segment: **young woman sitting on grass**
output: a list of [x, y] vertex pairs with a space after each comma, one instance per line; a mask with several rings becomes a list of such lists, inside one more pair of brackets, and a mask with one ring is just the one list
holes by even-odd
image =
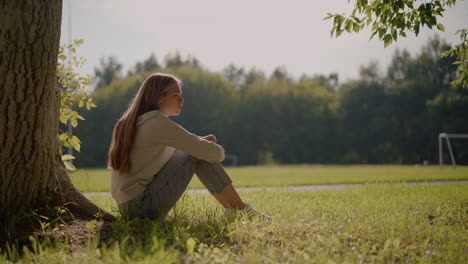
[[149, 76], [142, 84], [137, 93], [122, 116], [117, 122], [113, 131], [112, 141], [108, 155], [108, 166], [111, 170], [111, 194], [118, 203], [122, 215], [127, 217], [156, 218], [166, 215], [183, 194], [195, 172], [203, 184], [225, 209], [225, 215], [230, 218], [241, 212], [245, 213], [249, 216], [257, 216], [269, 220], [270, 216], [257, 212], [247, 203], [242, 200], [232, 185], [232, 181], [222, 166], [220, 162], [224, 160], [224, 148], [218, 144], [215, 135], [198, 136], [189, 132], [179, 125], [169, 119], [170, 116], [178, 116], [182, 110], [183, 102], [181, 87], [181, 81], [173, 75], [157, 73]]

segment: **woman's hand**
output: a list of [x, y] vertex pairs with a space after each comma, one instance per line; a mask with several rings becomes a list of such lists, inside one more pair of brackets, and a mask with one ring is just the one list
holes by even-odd
[[[217, 142], [217, 138], [212, 134], [209, 134], [209, 135], [201, 137], [199, 137], [208, 141], [216, 143]], [[200, 161], [202, 160], [192, 156], [192, 159], [196, 162]]]
[[217, 143], [217, 138], [212, 134], [210, 134], [208, 135], [200, 138], [207, 140], [211, 142]]

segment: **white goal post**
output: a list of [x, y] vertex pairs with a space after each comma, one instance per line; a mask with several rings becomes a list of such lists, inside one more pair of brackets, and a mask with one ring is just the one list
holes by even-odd
[[452, 164], [455, 168], [456, 164], [456, 163], [452, 148], [450, 142], [449, 138], [468, 138], [468, 134], [454, 134], [440, 133], [439, 136], [439, 164], [441, 168], [444, 164], [443, 163], [443, 152], [442, 139], [445, 138], [449, 152], [452, 163]]

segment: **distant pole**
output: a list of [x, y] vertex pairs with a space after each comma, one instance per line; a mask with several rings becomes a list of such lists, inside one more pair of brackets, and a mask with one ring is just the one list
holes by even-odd
[[[68, 28], [69, 32], [68, 37], [68, 43], [71, 44], [72, 42], [72, 7], [71, 9], [72, 1], [70, 0], [68, 2], [69, 4], [68, 9], [69, 13], [68, 20]], [[70, 120], [68, 120], [67, 124], [68, 132], [69, 134], [73, 134], [73, 127]], [[68, 148], [68, 153], [69, 155], [73, 155], [73, 148], [71, 147]], [[69, 49], [68, 54], [68, 59], [70, 63], [71, 61], [71, 52]], [[73, 164], [73, 160], [69, 160], [69, 162]]]
[[449, 151], [449, 152], [452, 162], [453, 167], [456, 168], [456, 164], [455, 159], [452, 148], [450, 142], [449, 138], [450, 137], [446, 136], [446, 141]]
[[443, 134], [439, 134], [439, 139], [438, 137], [439, 145], [439, 165], [441, 169], [443, 165], [443, 154], [442, 137]]
[[443, 164], [443, 138], [445, 138], [449, 153], [450, 159], [451, 159], [453, 168], [456, 168], [456, 162], [455, 157], [449, 138], [466, 139], [468, 139], [468, 134], [456, 134], [440, 133], [439, 136], [439, 160], [440, 168], [442, 168]]

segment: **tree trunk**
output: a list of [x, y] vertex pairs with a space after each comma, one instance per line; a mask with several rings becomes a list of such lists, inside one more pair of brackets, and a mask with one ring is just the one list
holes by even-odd
[[57, 86], [56, 68], [60, 40], [62, 0], [0, 0], [0, 85], [1, 89], [0, 108], [0, 218], [6, 218], [21, 209], [33, 209], [47, 206], [66, 205], [77, 215], [86, 218], [103, 211], [89, 201], [74, 188], [61, 161], [58, 143], [58, 133], [60, 98], [60, 91]]

